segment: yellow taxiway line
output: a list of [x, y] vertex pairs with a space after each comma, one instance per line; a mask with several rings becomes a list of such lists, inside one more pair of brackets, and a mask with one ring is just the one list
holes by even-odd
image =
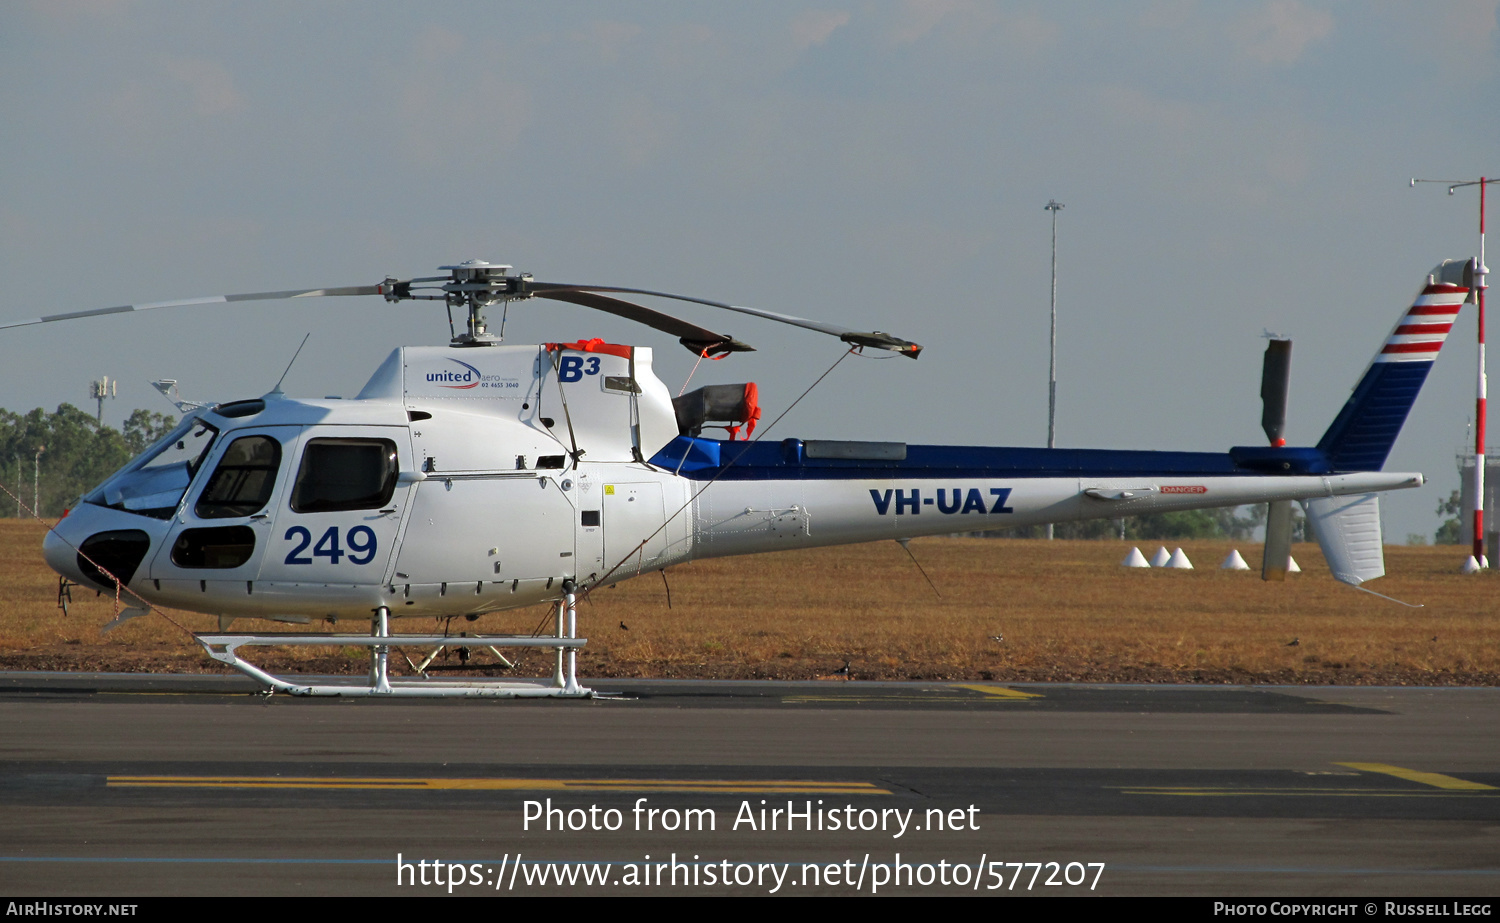
[[458, 790], [481, 791], [630, 791], [726, 793], [889, 795], [890, 791], [869, 783], [796, 780], [596, 779], [446, 778], [224, 776], [107, 776], [107, 786], [112, 787], [227, 789], [380, 790], [424, 791]]
[[[927, 694], [915, 693], [896, 693], [884, 694], [873, 692], [849, 695], [790, 695], [781, 697], [783, 704], [824, 703], [843, 704], [876, 704], [898, 702], [929, 703], [975, 701], [1012, 702], [1043, 698], [1041, 694], [1025, 692], [998, 685], [982, 684], [952, 684], [930, 690]], [[949, 694], [951, 690], [963, 690], [982, 693], [983, 698], [977, 700], [970, 696]]]
[[1264, 787], [1136, 786], [1117, 786], [1122, 794], [1167, 795], [1190, 797], [1221, 797], [1266, 796], [1298, 797], [1315, 796], [1327, 797], [1422, 798], [1449, 797], [1486, 797], [1483, 793], [1500, 791], [1497, 787], [1437, 773], [1419, 771], [1382, 763], [1338, 762], [1337, 765], [1364, 772], [1377, 773], [1432, 787], [1440, 791], [1404, 789], [1323, 788], [1307, 786], [1281, 787]]
[[986, 684], [958, 684], [955, 688], [970, 690], [982, 693], [988, 698], [992, 699], [1013, 700], [1021, 700], [1043, 698], [1041, 694], [1025, 692], [1003, 686]]
[[1341, 762], [1335, 764], [1361, 771], [1382, 774], [1447, 790], [1474, 791], [1496, 790], [1495, 786], [1469, 781], [1438, 773], [1419, 771], [1382, 763]]
[[1377, 798], [1437, 798], [1460, 797], [1489, 797], [1475, 792], [1429, 791], [1403, 789], [1299, 788], [1236, 788], [1182, 787], [1116, 786], [1120, 794], [1190, 797], [1354, 797]]

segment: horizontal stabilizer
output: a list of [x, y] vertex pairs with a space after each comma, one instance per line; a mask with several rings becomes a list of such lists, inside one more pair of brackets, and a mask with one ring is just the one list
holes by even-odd
[[1326, 497], [1303, 501], [1302, 505], [1333, 575], [1337, 580], [1355, 586], [1384, 575], [1383, 549], [1378, 494]]

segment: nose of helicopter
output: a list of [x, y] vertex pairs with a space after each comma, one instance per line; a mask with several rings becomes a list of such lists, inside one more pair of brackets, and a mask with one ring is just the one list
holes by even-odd
[[48, 566], [56, 572], [74, 582], [82, 582], [83, 578], [76, 561], [76, 548], [64, 538], [62, 533], [74, 531], [66, 528], [69, 522], [65, 519], [45, 535], [43, 546], [44, 558]]
[[115, 583], [110, 574], [128, 586], [150, 550], [151, 536], [141, 529], [111, 528], [116, 523], [98, 522], [90, 509], [84, 506], [65, 518], [46, 534], [43, 545], [44, 558], [49, 567], [61, 575], [77, 583], [112, 590]]

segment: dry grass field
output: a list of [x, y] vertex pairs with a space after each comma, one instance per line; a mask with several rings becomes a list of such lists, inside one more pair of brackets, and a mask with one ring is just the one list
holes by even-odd
[[[940, 599], [896, 542], [699, 562], [670, 569], [671, 608], [662, 576], [650, 575], [596, 591], [580, 608], [580, 633], [591, 639], [578, 664], [584, 677], [832, 678], [847, 660], [852, 678], [1041, 681], [1405, 684], [1494, 684], [1500, 680], [1500, 575], [1458, 575], [1461, 552], [1455, 547], [1387, 547], [1387, 575], [1373, 588], [1424, 608], [1407, 608], [1339, 584], [1330, 577], [1315, 545], [1297, 545], [1293, 553], [1306, 572], [1278, 585], [1259, 580], [1259, 547], [1239, 544], [1254, 573], [1220, 572], [1229, 542], [1186, 542], [1197, 571], [1130, 570], [1117, 566], [1130, 546], [1119, 543], [931, 538], [912, 542], [910, 548], [941, 592]], [[57, 579], [42, 563], [40, 525], [0, 522], [0, 669], [215, 672], [223, 669], [160, 615], [138, 619], [103, 637], [98, 629], [112, 617], [113, 599], [76, 588], [68, 616], [55, 607]], [[258, 664], [294, 672], [361, 672], [367, 661], [353, 648], [300, 654], [260, 648]], [[452, 624], [453, 632], [528, 633], [551, 626], [548, 609], [536, 607]], [[436, 661], [434, 673], [501, 672], [489, 654], [476, 654], [466, 668], [453, 656]], [[530, 652], [507, 674], [549, 675], [546, 653]], [[173, 613], [189, 628], [215, 630], [210, 617]], [[397, 629], [432, 631], [432, 620], [398, 621]]]

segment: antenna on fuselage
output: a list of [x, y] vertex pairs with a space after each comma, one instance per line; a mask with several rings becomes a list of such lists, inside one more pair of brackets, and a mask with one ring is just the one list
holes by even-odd
[[281, 385], [306, 343], [310, 337], [310, 331], [305, 336], [282, 375], [271, 392], [268, 392], [267, 397], [274, 396], [279, 397], [284, 395], [281, 389]]

